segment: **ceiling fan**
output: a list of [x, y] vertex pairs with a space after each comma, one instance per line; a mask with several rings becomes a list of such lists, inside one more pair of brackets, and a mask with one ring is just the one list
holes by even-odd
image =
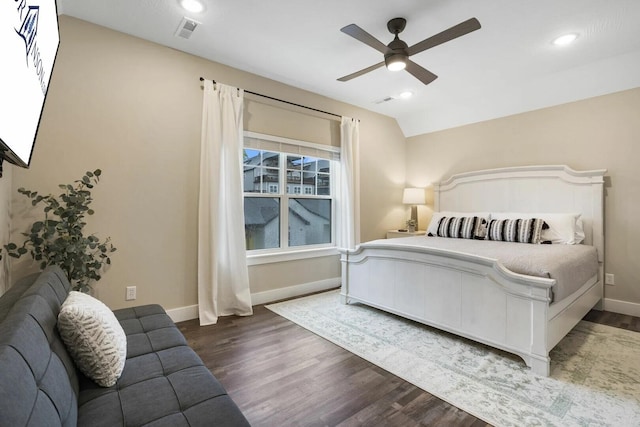
[[396, 36], [387, 46], [355, 24], [346, 25], [340, 31], [366, 44], [382, 53], [384, 57], [384, 61], [338, 79], [336, 80], [344, 82], [360, 76], [385, 65], [390, 71], [396, 71], [404, 69], [426, 85], [435, 80], [437, 76], [409, 59], [411, 56], [459, 37], [481, 28], [479, 21], [475, 18], [469, 19], [409, 47], [409, 46], [397, 36], [405, 29], [406, 22], [405, 18], [393, 18], [387, 24], [387, 29]]

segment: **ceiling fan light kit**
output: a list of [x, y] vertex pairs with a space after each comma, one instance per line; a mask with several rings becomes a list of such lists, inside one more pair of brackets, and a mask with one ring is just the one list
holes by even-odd
[[394, 38], [387, 46], [355, 24], [351, 24], [341, 28], [342, 32], [377, 50], [384, 55], [384, 61], [338, 79], [338, 81], [346, 82], [383, 66], [392, 71], [398, 71], [404, 69], [426, 85], [435, 80], [437, 76], [409, 59], [411, 56], [459, 37], [481, 28], [479, 21], [475, 18], [470, 19], [441, 32], [410, 47], [397, 36], [405, 29], [406, 23], [405, 18], [394, 18], [387, 22], [387, 29], [394, 34]]
[[406, 68], [406, 57], [400, 56], [402, 55], [393, 54], [385, 57], [385, 63], [388, 70], [393, 71], [398, 71], [402, 70]]

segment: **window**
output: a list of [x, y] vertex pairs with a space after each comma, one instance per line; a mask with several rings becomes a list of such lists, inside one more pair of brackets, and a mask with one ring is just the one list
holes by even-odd
[[333, 187], [338, 169], [337, 148], [246, 132], [244, 154], [244, 206], [245, 234], [247, 250], [259, 253], [266, 253], [335, 246], [335, 204]]

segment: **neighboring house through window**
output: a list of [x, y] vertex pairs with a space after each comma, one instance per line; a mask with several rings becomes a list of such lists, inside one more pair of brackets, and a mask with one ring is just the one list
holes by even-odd
[[247, 250], [251, 253], [270, 253], [314, 248], [335, 247], [335, 192], [334, 187], [338, 170], [338, 149], [334, 147], [270, 136], [245, 132], [244, 165], [243, 177], [245, 233]]

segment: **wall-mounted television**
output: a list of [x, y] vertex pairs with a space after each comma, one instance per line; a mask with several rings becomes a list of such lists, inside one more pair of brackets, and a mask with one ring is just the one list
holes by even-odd
[[22, 167], [28, 168], [31, 158], [55, 60], [57, 55], [60, 40], [56, 0], [0, 0], [0, 161], [5, 160]]

